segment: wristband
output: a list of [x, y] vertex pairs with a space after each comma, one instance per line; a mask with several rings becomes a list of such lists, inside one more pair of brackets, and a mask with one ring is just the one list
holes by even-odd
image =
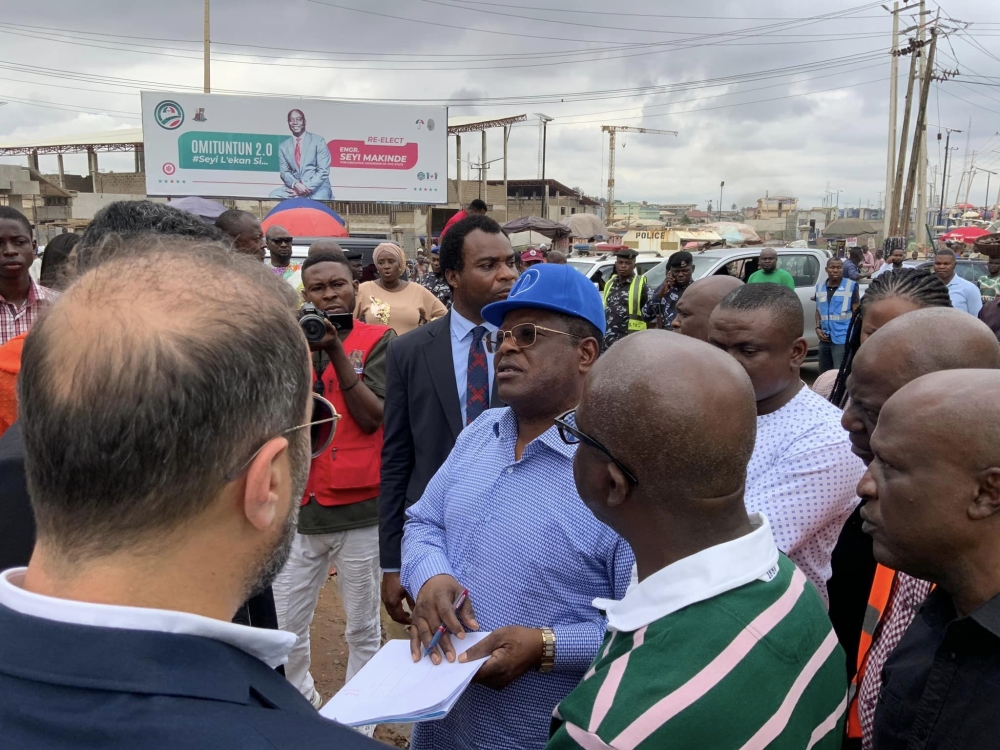
[[351, 384], [349, 387], [345, 388], [340, 388], [341, 393], [349, 391], [358, 385], [361, 381], [360, 377], [357, 377], [355, 383]]
[[555, 664], [556, 637], [554, 631], [550, 628], [541, 628], [543, 644], [543, 651], [541, 661], [538, 672], [545, 673], [551, 672]]

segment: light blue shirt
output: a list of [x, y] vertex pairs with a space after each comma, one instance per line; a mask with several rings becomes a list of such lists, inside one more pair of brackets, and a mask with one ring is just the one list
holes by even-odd
[[452, 453], [428, 485], [421, 499], [408, 509], [402, 548], [401, 582], [415, 598], [426, 580], [438, 574], [451, 575], [469, 590], [476, 618], [484, 632], [511, 625], [533, 628], [551, 627], [556, 635], [555, 667], [549, 674], [531, 670], [499, 692], [474, 683], [466, 690], [445, 719], [415, 725], [411, 747], [417, 750], [541, 750], [547, 742], [553, 709], [577, 686], [599, 650], [606, 628], [606, 619], [593, 604], [595, 598], [622, 600], [630, 582], [634, 556], [627, 542], [593, 516], [578, 495], [573, 476], [573, 461], [577, 446], [564, 444], [555, 425], [526, 446], [519, 461], [514, 457], [519, 423], [511, 407], [487, 410], [460, 434]]
[[[462, 426], [466, 425], [467, 420], [466, 411], [466, 398], [469, 351], [474, 337], [473, 331], [478, 325], [464, 318], [453, 306], [451, 311], [450, 332], [453, 357], [453, 364], [456, 377], [457, 390], [462, 418]], [[489, 375], [489, 394], [493, 393], [494, 373], [494, 356], [487, 353], [487, 360]], [[497, 327], [485, 321], [482, 325], [489, 331], [497, 331]]]
[[952, 304], [955, 309], [977, 316], [982, 308], [982, 297], [978, 286], [961, 277], [957, 272], [947, 285]]

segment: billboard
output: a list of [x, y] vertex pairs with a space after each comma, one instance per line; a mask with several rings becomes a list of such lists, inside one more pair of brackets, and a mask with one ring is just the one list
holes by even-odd
[[447, 203], [447, 107], [342, 103], [318, 100], [161, 92], [142, 92], [142, 112], [147, 194], [155, 196], [190, 196], [277, 199], [301, 197], [323, 200], [421, 203]]

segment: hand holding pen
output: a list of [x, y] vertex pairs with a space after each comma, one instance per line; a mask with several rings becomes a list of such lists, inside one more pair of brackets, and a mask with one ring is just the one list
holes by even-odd
[[413, 661], [417, 662], [429, 654], [431, 661], [435, 664], [440, 664], [443, 658], [452, 663], [457, 657], [452, 638], [464, 639], [467, 630], [479, 630], [471, 599], [465, 587], [451, 575], [442, 574], [431, 577], [421, 586], [411, 618], [412, 624], [410, 628], [411, 654]]
[[[425, 649], [422, 656], [425, 657], [432, 653], [439, 643], [442, 637], [447, 631], [443, 621], [435, 633], [430, 642]], [[464, 589], [456, 599], [453, 605], [453, 609], [457, 617], [468, 596], [468, 590]]]

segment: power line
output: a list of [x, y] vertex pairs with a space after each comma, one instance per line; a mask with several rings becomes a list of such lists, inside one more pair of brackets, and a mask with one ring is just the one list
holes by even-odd
[[84, 107], [60, 103], [45, 103], [34, 100], [18, 98], [3, 94], [4, 100], [32, 106], [68, 111], [82, 112], [90, 114], [113, 114], [132, 119], [142, 119], [138, 113], [92, 107]]

